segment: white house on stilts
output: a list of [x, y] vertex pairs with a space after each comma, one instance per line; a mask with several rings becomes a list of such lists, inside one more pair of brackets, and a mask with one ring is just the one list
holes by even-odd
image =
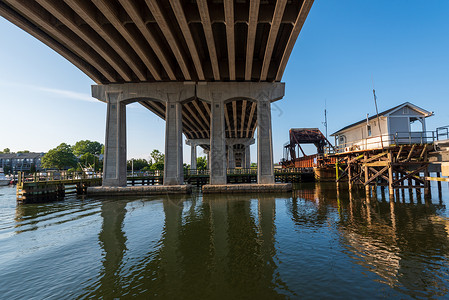
[[[343, 128], [332, 134], [335, 138], [335, 143], [337, 152], [345, 152], [374, 149], [378, 149], [392, 145], [403, 144], [426, 143], [432, 138], [431, 133], [426, 133], [426, 128], [425, 119], [433, 115], [433, 112], [430, 112], [408, 102], [402, 104], [382, 112], [377, 115], [371, 116]], [[419, 122], [417, 127], [415, 122]]]

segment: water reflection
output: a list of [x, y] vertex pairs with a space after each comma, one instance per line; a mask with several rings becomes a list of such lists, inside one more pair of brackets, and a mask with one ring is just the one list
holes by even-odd
[[[43, 296], [54, 295], [56, 290], [63, 295], [65, 291], [54, 282], [70, 289], [72, 298], [117, 298], [146, 297], [207, 299], [252, 298], [270, 299], [285, 298], [329, 298], [336, 294], [344, 298], [355, 298], [364, 293], [377, 297], [444, 298], [449, 292], [449, 221], [447, 217], [447, 202], [434, 193], [434, 199], [426, 199], [418, 193], [401, 192], [392, 199], [381, 188], [367, 196], [364, 189], [350, 192], [343, 184], [338, 188], [333, 184], [303, 184], [291, 194], [239, 195], [202, 195], [149, 197], [145, 198], [71, 200], [45, 205], [18, 206], [11, 213], [8, 223], [1, 223], [0, 232], [3, 236], [0, 253], [5, 258], [0, 266], [11, 272], [0, 276], [0, 282], [7, 282], [9, 287], [24, 276], [25, 287], [18, 296], [30, 299], [38, 286]], [[13, 250], [19, 249], [22, 253], [18, 260]]]
[[[377, 280], [401, 292], [415, 297], [442, 296], [448, 294], [448, 251], [449, 247], [448, 230], [449, 223], [448, 219], [437, 215], [437, 211], [447, 208], [439, 201], [437, 205], [428, 198], [423, 204], [421, 194], [417, 192], [415, 204], [412, 197], [406, 200], [402, 192], [388, 202], [383, 195], [380, 199], [368, 196], [363, 196], [364, 192], [358, 191], [349, 192], [345, 189], [332, 191], [332, 185], [327, 192], [323, 194], [323, 188], [319, 189], [313, 188], [297, 191], [291, 205], [291, 216], [296, 225], [312, 221], [314, 226], [321, 224], [330, 217], [329, 210], [338, 206], [339, 220], [336, 227], [341, 237], [340, 243], [344, 246], [346, 252], [355, 262], [380, 277]], [[298, 208], [297, 201], [308, 201], [303, 207], [313, 207], [312, 211]], [[337, 195], [335, 200], [332, 195]]]
[[123, 259], [124, 254], [126, 250], [126, 237], [123, 231], [123, 223], [126, 213], [126, 201], [104, 201], [101, 207], [101, 216], [103, 219], [103, 224], [99, 235], [100, 247], [104, 250], [102, 262], [103, 266], [100, 275], [100, 283], [96, 292], [99, 295], [106, 295], [110, 294], [115, 295], [120, 295], [122, 284], [120, 278], [119, 269]]
[[[152, 258], [148, 260], [143, 258], [139, 262], [131, 264], [123, 260], [126, 252], [127, 234], [123, 232], [127, 201], [106, 201], [102, 203], [101, 215], [103, 219], [102, 231], [99, 235], [100, 244], [104, 250], [103, 267], [97, 288], [89, 287], [84, 297], [119, 297], [143, 294], [147, 296], [158, 296], [164, 298], [217, 298], [221, 299], [255, 297], [266, 299], [284, 298], [285, 293], [290, 293], [277, 271], [275, 240], [276, 229], [275, 224], [275, 216], [276, 204], [274, 196], [263, 196], [256, 199], [244, 195], [220, 197], [205, 195], [203, 200], [195, 198], [189, 199], [171, 196], [162, 199], [165, 217], [163, 233], [156, 249], [149, 249], [146, 256]], [[151, 226], [150, 219], [147, 226]]]

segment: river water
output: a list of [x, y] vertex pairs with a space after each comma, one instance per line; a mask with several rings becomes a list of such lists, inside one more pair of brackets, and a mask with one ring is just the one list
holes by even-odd
[[202, 195], [198, 190], [188, 196], [167, 196], [108, 198], [96, 198], [69, 196], [63, 201], [45, 204], [16, 205], [14, 187], [0, 187], [0, 299], [127, 299], [131, 298], [196, 299], [299, 299], [397, 298], [401, 299], [426, 298], [444, 299], [449, 297], [449, 194], [447, 184], [443, 184], [442, 195], [433, 185], [431, 200], [405, 191], [393, 202], [379, 192], [376, 198], [366, 198], [363, 191], [349, 194], [344, 186], [337, 191], [335, 183], [323, 184], [308, 183], [297, 186], [293, 193], [274, 194], [218, 195]]

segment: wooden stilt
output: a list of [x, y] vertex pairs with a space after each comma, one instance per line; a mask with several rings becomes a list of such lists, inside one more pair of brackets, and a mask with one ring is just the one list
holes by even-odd
[[352, 190], [352, 171], [351, 164], [348, 158], [348, 176], [349, 190]]
[[388, 153], [388, 180], [389, 192], [390, 196], [392, 196], [394, 195], [393, 186], [393, 167], [392, 163], [393, 163], [392, 155], [391, 151], [389, 152]]
[[[364, 167], [364, 173], [365, 177], [364, 179], [365, 187], [365, 191], [368, 196], [369, 196], [370, 192], [370, 186], [367, 184], [369, 179], [369, 170], [367, 164], [365, 163], [363, 167]], [[366, 162], [368, 159], [368, 153], [365, 152], [364, 155], [364, 161]]]
[[[442, 186], [440, 181], [437, 181], [438, 191], [440, 194], [442, 191]], [[436, 177], [441, 177], [441, 173], [439, 172], [437, 172], [436, 175]]]

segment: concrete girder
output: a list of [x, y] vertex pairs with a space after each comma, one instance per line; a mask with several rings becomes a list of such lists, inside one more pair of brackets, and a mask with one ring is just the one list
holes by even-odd
[[[199, 101], [197, 100], [192, 101], [192, 102], [195, 107], [197, 111], [200, 115], [208, 127], [210, 127], [210, 113], [208, 113], [208, 117], [206, 117], [202, 110], [197, 102]], [[205, 103], [204, 101], [203, 103]]]
[[244, 124], [246, 113], [246, 108], [247, 100], [243, 100], [242, 103], [242, 107], [241, 120], [241, 124], [240, 129], [241, 127], [240, 137], [243, 137], [244, 133], [243, 134], [244, 130]]
[[170, 0], [170, 3], [176, 17], [179, 25], [182, 31], [183, 35], [188, 47], [191, 56], [197, 72], [198, 78], [201, 82], [205, 80], [203, 69], [200, 58], [198, 54], [197, 48], [195, 44], [188, 24], [186, 18], [184, 11], [181, 5], [180, 0]]
[[[159, 73], [156, 68], [156, 63], [153, 58], [148, 55], [144, 48], [142, 41], [138, 40], [122, 23], [119, 18], [110, 1], [104, 0], [91, 0], [121, 35], [127, 42], [131, 47], [137, 54], [139, 58], [145, 65], [156, 80], [160, 81], [161, 77]], [[139, 70], [137, 74], [141, 81], [147, 81], [146, 75]]]
[[132, 53], [131, 48], [124, 42], [122, 38], [118, 36], [113, 34], [108, 30], [101, 25], [98, 20], [93, 6], [85, 2], [81, 2], [80, 0], [64, 0], [65, 3], [79, 16], [107, 43], [109, 44], [112, 49], [114, 49], [126, 63], [134, 73], [137, 78], [146, 78], [143, 74], [142, 68], [137, 64], [136, 59]]
[[95, 68], [108, 80], [112, 82], [115, 82], [114, 74], [109, 70], [108, 70], [99, 62], [103, 60], [99, 55], [89, 52], [90, 47], [86, 44], [82, 45], [81, 41], [76, 41], [76, 37], [68, 31], [63, 32], [61, 29], [55, 27], [50, 20], [51, 14], [37, 8], [35, 3], [26, 2], [18, 0], [7, 0], [6, 2], [20, 10], [24, 16], [40, 26], [44, 30], [48, 32], [52, 35], [59, 38], [62, 44], [73, 51], [77, 55], [81, 57], [85, 57], [87, 62]]
[[263, 62], [260, 78], [261, 81], [265, 81], [267, 78], [270, 65], [272, 59], [272, 55], [282, 18], [287, 1], [288, 0], [277, 0], [276, 5], [272, 20], [269, 34], [266, 46]]
[[210, 59], [212, 66], [214, 80], [220, 80], [220, 74], [218, 61], [217, 54], [215, 47], [215, 43], [212, 29], [207, 0], [198, 0], [197, 2], [198, 8], [202, 23], [205, 36]]
[[276, 81], [280, 81], [286, 68], [287, 62], [293, 49], [295, 43], [304, 23], [313, 4], [314, 0], [305, 0], [301, 8], [296, 20], [292, 31], [289, 38], [282, 57], [276, 76]]
[[110, 51], [107, 44], [96, 36], [89, 32], [87, 28], [78, 26], [68, 7], [54, 5], [56, 0], [37, 0], [37, 2], [54, 16], [62, 23], [81, 38], [86, 43], [90, 45], [100, 56], [104, 58], [125, 81], [132, 81], [132, 76], [131, 78], [129, 67], [125, 65], [123, 61], [114, 51]]
[[234, 137], [237, 138], [238, 136], [238, 123], [237, 118], [238, 120], [237, 111], [237, 103], [238, 102], [234, 101], [232, 103], [233, 114], [234, 128]]
[[253, 0], [255, 1], [250, 1], [250, 5], [248, 25], [247, 49], [246, 54], [245, 77], [246, 82], [251, 80], [252, 72], [253, 59], [255, 39], [256, 39], [256, 34], [258, 18], [259, 10], [260, 0]]
[[173, 69], [168, 60], [164, 52], [160, 46], [156, 41], [156, 38], [146, 26], [139, 12], [139, 9], [134, 1], [122, 0], [118, 0], [121, 4], [142, 34], [148, 43], [151, 47], [163, 66], [170, 80], [176, 81], [176, 77], [173, 70]]
[[170, 27], [157, 1], [155, 0], [144, 0], [150, 10], [158, 25], [165, 37], [177, 61], [186, 81], [191, 81], [191, 75], [188, 68], [185, 56], [180, 47], [177, 40], [174, 36]]
[[0, 2], [0, 15], [27, 31], [68, 59], [96, 82], [103, 84], [130, 82], [198, 81], [203, 82], [243, 80], [257, 82], [271, 82], [280, 81], [292, 49], [314, 0], [289, 1], [281, 0], [275, 2], [255, 0], [238, 1], [226, 0], [222, 1], [140, 0], [133, 1], [119, 0], [115, 1], [99, 0], [38, 0], [34, 1], [18, 0], [6, 0]]
[[228, 60], [229, 72], [229, 78], [232, 82], [236, 79], [235, 60], [235, 47], [234, 24], [234, 0], [224, 0], [224, 9], [226, 29], [227, 43]]
[[64, 46], [53, 39], [45, 32], [37, 27], [29, 21], [23, 17], [13, 10], [9, 9], [4, 3], [0, 3], [0, 15], [37, 39], [41, 41], [46, 41], [45, 43], [53, 50], [58, 53], [65, 58], [80, 70], [92, 79], [95, 83], [99, 84], [103, 81], [102, 76], [99, 71], [92, 66], [73, 52], [68, 49]]

